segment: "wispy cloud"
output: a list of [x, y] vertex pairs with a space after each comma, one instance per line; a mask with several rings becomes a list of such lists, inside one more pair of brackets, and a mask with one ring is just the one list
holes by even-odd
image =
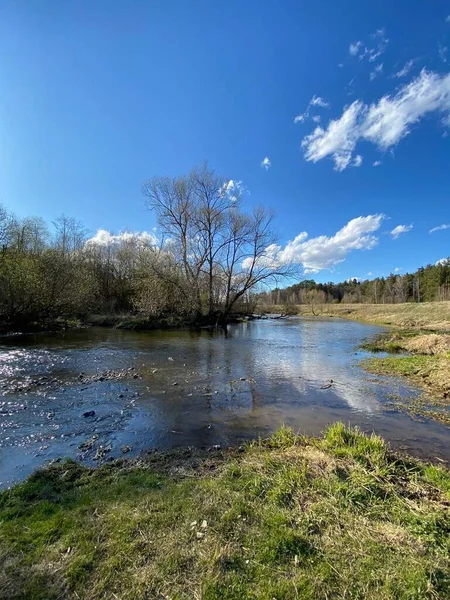
[[398, 273], [402, 271], [403, 269], [403, 267], [395, 267], [394, 269], [394, 273]]
[[351, 164], [353, 153], [358, 142], [364, 140], [371, 142], [383, 151], [394, 146], [411, 131], [411, 127], [427, 114], [434, 112], [444, 113], [444, 117], [450, 116], [450, 74], [442, 75], [424, 69], [415, 79], [401, 87], [395, 95], [386, 95], [370, 106], [358, 100], [345, 107], [341, 116], [329, 122], [326, 128], [319, 126], [301, 141], [305, 160], [315, 162], [327, 157], [332, 157], [337, 171], [342, 171]]
[[307, 161], [316, 162], [328, 156], [332, 156], [335, 164], [335, 169], [339, 171], [343, 170], [350, 164], [352, 157], [359, 135], [359, 123], [360, 115], [363, 109], [363, 103], [359, 101], [355, 101], [348, 107], [344, 111], [340, 118], [329, 122], [327, 129], [318, 126], [311, 134], [306, 136], [302, 141], [302, 147], [304, 151], [304, 156]]
[[261, 167], [267, 170], [270, 168], [272, 163], [271, 162], [269, 158], [269, 157], [266, 156], [261, 162]]
[[445, 22], [450, 23], [450, 14], [446, 17]]
[[349, 49], [349, 54], [354, 57], [358, 57], [360, 61], [367, 59], [369, 62], [373, 62], [386, 51], [389, 40], [385, 34], [385, 29], [382, 28], [375, 31], [370, 37], [372, 43], [367, 45], [360, 40], [350, 44]]
[[295, 116], [293, 121], [295, 124], [299, 123], [303, 123], [307, 118], [308, 114], [306, 112]]
[[246, 189], [242, 181], [231, 179], [223, 185], [220, 191], [223, 196], [227, 196], [229, 200], [233, 202], [237, 202], [247, 190]]
[[317, 96], [313, 96], [310, 102], [310, 106], [316, 106], [324, 108], [328, 108], [330, 106], [328, 102], [327, 102], [322, 98]]
[[414, 60], [412, 59], [407, 62], [402, 69], [396, 72], [392, 77], [399, 78], [401, 78], [407, 75], [410, 71], [414, 65]]
[[399, 235], [411, 231], [413, 227], [413, 225], [397, 225], [390, 233], [395, 240]]
[[377, 167], [382, 165], [382, 161], [377, 160], [372, 163], [373, 168], [374, 167]]
[[450, 229], [450, 224], [441, 224], [441, 225], [434, 227], [429, 230], [429, 233], [433, 233], [437, 231], [443, 230]]
[[357, 41], [355, 42], [350, 44], [349, 49], [349, 54], [352, 56], [357, 56], [363, 46], [363, 45], [362, 41]]
[[439, 56], [442, 61], [442, 62], [447, 63], [448, 57], [448, 47], [441, 44], [439, 44], [438, 49]]
[[383, 63], [381, 63], [375, 67], [374, 71], [371, 72], [369, 77], [370, 79], [370, 81], [372, 81], [377, 77], [382, 74], [383, 70]]
[[309, 239], [307, 232], [302, 232], [284, 246], [274, 244], [268, 247], [264, 259], [269, 264], [282, 264], [289, 263], [301, 265], [306, 273], [314, 273], [324, 269], [330, 269], [345, 260], [349, 253], [356, 250], [369, 250], [375, 247], [379, 240], [374, 234], [381, 226], [384, 215], [377, 214], [354, 218], [332, 236], [323, 235]]
[[[303, 123], [309, 118], [310, 114], [310, 110], [312, 107], [325, 108], [329, 108], [330, 104], [323, 99], [322, 97], [314, 95], [311, 99], [304, 113], [301, 113], [294, 118], [294, 123]], [[316, 117], [313, 116], [312, 119], [317, 123]], [[320, 121], [320, 116], [319, 119]]]
[[360, 155], [356, 155], [353, 161], [352, 166], [355, 167], [359, 167], [362, 165], [363, 161], [363, 157]]

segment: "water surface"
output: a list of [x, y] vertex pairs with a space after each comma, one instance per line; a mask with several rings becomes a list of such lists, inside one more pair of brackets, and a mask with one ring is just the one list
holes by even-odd
[[[390, 410], [387, 406], [392, 395], [411, 396], [418, 392], [395, 379], [371, 377], [359, 367], [359, 361], [366, 354], [354, 350], [362, 340], [381, 331], [380, 327], [334, 319], [293, 319], [256, 321], [229, 326], [227, 335], [222, 331], [195, 331], [179, 330], [140, 332], [97, 328], [63, 333], [3, 338], [0, 343], [0, 485], [4, 487], [26, 476], [36, 468], [58, 457], [69, 456], [90, 464], [127, 453], [130, 457], [148, 449], [188, 445], [198, 446], [227, 445], [270, 433], [284, 423], [306, 434], [319, 434], [329, 423], [340, 420], [383, 435], [395, 446], [415, 454], [450, 459], [450, 428], [428, 421], [417, 422], [404, 414]], [[131, 368], [116, 379], [109, 373]], [[83, 417], [86, 411], [95, 411], [95, 416]]]

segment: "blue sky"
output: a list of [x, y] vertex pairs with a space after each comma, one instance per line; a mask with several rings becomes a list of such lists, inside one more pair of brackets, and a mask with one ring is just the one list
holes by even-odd
[[386, 274], [395, 269], [406, 271], [450, 255], [450, 229], [428, 230], [450, 222], [450, 2], [415, 0], [378, 1], [220, 0], [91, 1], [3, 0], [0, 5], [0, 201], [21, 216], [37, 214], [50, 221], [62, 213], [80, 218], [94, 235], [98, 229], [151, 231], [156, 222], [144, 208], [140, 182], [154, 175], [177, 175], [206, 159], [217, 172], [246, 186], [245, 206], [264, 204], [276, 209], [281, 252], [295, 256], [318, 281]]

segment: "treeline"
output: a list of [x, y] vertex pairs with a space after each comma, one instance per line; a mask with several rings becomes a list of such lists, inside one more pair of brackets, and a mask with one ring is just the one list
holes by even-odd
[[414, 302], [424, 302], [450, 300], [450, 258], [435, 264], [419, 268], [416, 272], [403, 274], [391, 274], [387, 277], [381, 277], [370, 280], [360, 281], [353, 279], [340, 283], [317, 283], [313, 280], [305, 280], [283, 289], [277, 288], [269, 292], [259, 294], [259, 303], [263, 306], [305, 304], [340, 303], [372, 303], [376, 304]]
[[262, 282], [275, 282], [277, 277], [287, 275], [290, 268], [267, 261], [266, 248], [276, 242], [272, 227], [273, 215], [261, 207], [248, 214], [241, 209], [241, 187], [238, 183], [219, 177], [205, 165], [183, 176], [172, 178], [157, 177], [145, 182], [142, 190], [148, 207], [157, 217], [159, 232], [158, 237], [128, 233], [112, 236], [88, 238], [86, 229], [77, 220], [63, 216], [54, 221], [50, 227], [39, 217], [20, 219], [0, 207], [0, 326], [4, 329], [24, 329], [32, 324], [43, 325], [89, 315], [129, 313], [147, 321], [166, 320], [176, 322], [226, 322], [234, 312], [251, 310], [251, 291]]

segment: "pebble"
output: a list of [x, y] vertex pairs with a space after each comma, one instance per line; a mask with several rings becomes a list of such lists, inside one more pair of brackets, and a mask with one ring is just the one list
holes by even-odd
[[92, 411], [88, 411], [84, 412], [82, 416], [85, 418], [91, 417], [96, 415], [94, 414], [96, 414], [94, 410], [90, 410]]

